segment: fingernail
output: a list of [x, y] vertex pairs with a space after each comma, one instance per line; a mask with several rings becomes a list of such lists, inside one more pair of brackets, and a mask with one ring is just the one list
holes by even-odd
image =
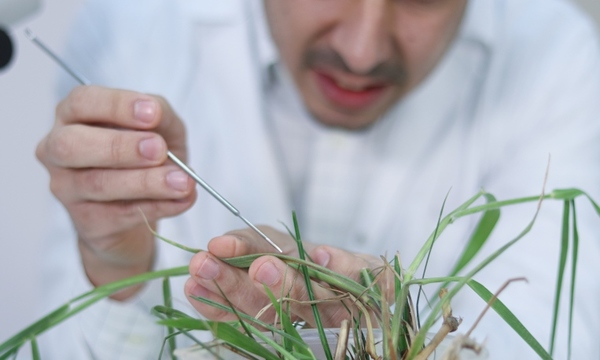
[[163, 143], [160, 139], [156, 137], [146, 139], [142, 140], [139, 144], [139, 151], [141, 155], [145, 158], [149, 160], [158, 160], [161, 156], [163, 151], [164, 151], [163, 147]]
[[321, 266], [326, 267], [330, 260], [330, 254], [325, 250], [321, 248], [317, 248], [311, 257], [313, 261], [317, 264]]
[[136, 119], [145, 123], [151, 123], [156, 117], [157, 109], [157, 105], [154, 101], [146, 100], [139, 100], [134, 103], [134, 116]]
[[213, 260], [209, 258], [206, 258], [200, 267], [196, 275], [206, 280], [212, 280], [216, 278], [219, 274], [219, 267], [217, 263]]
[[176, 170], [167, 174], [166, 179], [167, 184], [173, 189], [179, 191], [184, 191], [188, 190], [189, 184], [189, 176], [182, 171]]
[[275, 285], [279, 281], [280, 277], [279, 271], [273, 263], [269, 261], [260, 266], [256, 274], [256, 280], [265, 285], [270, 286]]

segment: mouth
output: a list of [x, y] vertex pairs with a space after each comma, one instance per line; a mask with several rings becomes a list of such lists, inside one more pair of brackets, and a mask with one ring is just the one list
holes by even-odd
[[342, 111], [358, 111], [365, 110], [370, 107], [383, 97], [386, 92], [392, 85], [380, 82], [375, 82], [363, 79], [358, 79], [348, 76], [333, 76], [322, 71], [313, 69], [312, 72], [318, 88], [327, 101]]

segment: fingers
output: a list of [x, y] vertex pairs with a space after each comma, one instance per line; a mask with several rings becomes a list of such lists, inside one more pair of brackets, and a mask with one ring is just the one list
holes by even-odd
[[[221, 261], [208, 251], [195, 255], [190, 264], [190, 271], [191, 277], [186, 284], [185, 291], [188, 296], [203, 297], [219, 303], [227, 307], [234, 306], [239, 311], [255, 316], [269, 306], [271, 302], [265, 292], [264, 286], [268, 287], [275, 297], [289, 302], [293, 319], [302, 319], [312, 326], [316, 325], [306, 285], [302, 275], [274, 256], [262, 256], [254, 261], [247, 272], [229, 266]], [[338, 326], [342, 320], [351, 318], [354, 307], [350, 298], [339, 298], [340, 293], [322, 285], [315, 281], [311, 281], [314, 298], [319, 300], [318, 306], [321, 316], [321, 321], [327, 326]], [[222, 321], [237, 319], [234, 314], [194, 300], [190, 300], [192, 304], [201, 314], [210, 319]], [[261, 314], [260, 319], [268, 323], [272, 322], [275, 314], [273, 308]], [[355, 264], [367, 264], [364, 262], [355, 260]]]
[[78, 168], [87, 167], [146, 167], [161, 164], [166, 161], [168, 148], [185, 162], [187, 157], [184, 125], [164, 98], [130, 91], [104, 88], [96, 86], [81, 86], [76, 88], [57, 106], [55, 127], [38, 147], [37, 156], [46, 165]]
[[[225, 235], [213, 238], [208, 245], [208, 249], [211, 253], [220, 258], [225, 258], [234, 257], [252, 254], [277, 252], [278, 251], [255, 231], [251, 229], [244, 229], [229, 232]], [[284, 254], [289, 255], [297, 255], [298, 251], [297, 243], [290, 235], [266, 226], [258, 226], [259, 229], [281, 248]], [[314, 245], [307, 242], [303, 242], [306, 251], [313, 249]]]
[[57, 122], [63, 125], [67, 125], [76, 123], [109, 125], [113, 127], [144, 130], [155, 128], [162, 117], [162, 108], [157, 100], [151, 96], [131, 91], [110, 89], [97, 86], [80, 86], [73, 89], [66, 99], [60, 102], [56, 110]]
[[195, 183], [188, 175], [175, 166], [162, 166], [148, 169], [117, 170], [113, 169], [96, 169], [76, 170], [59, 168], [53, 171], [50, 187], [53, 194], [65, 202], [79, 202], [83, 201], [106, 202], [122, 200], [141, 200], [145, 199], [164, 200], [176, 200], [185, 198], [193, 192]]
[[163, 138], [155, 133], [102, 128], [79, 125], [73, 125], [54, 129], [38, 146], [36, 153], [37, 157], [48, 167], [81, 168], [116, 168], [147, 167], [156, 166], [164, 163], [167, 157], [167, 146]]
[[[205, 297], [228, 307], [232, 305], [238, 310], [253, 316], [271, 303], [265, 292], [265, 285], [278, 298], [283, 298], [290, 303], [293, 319], [299, 318], [314, 326], [315, 322], [305, 281], [301, 274], [276, 257], [267, 255], [257, 258], [251, 265], [247, 272], [232, 267], [222, 262], [218, 258], [236, 257], [251, 254], [272, 252], [270, 245], [251, 229], [234, 231], [222, 236], [212, 239], [208, 246], [209, 252], [197, 254], [190, 264], [191, 277], [186, 286], [186, 294]], [[357, 254], [327, 246], [317, 246], [306, 243], [305, 248], [314, 262], [361, 283], [361, 269], [372, 269], [375, 276], [384, 268], [381, 260], [369, 255]], [[311, 280], [314, 298], [318, 300], [318, 306], [324, 326], [338, 326], [342, 320], [351, 318], [356, 309], [351, 298], [327, 286]], [[268, 227], [263, 227], [263, 231], [288, 254], [296, 254], [297, 245], [291, 237]], [[207, 318], [217, 320], [236, 320], [234, 315], [211, 306], [192, 301], [195, 308]], [[382, 272], [384, 276], [376, 279], [384, 291], [391, 289], [389, 298], [393, 297], [393, 286], [386, 285], [394, 278]], [[271, 309], [264, 314], [262, 320], [268, 322], [273, 320], [274, 313]]]
[[[159, 219], [176, 215], [181, 213], [191, 207], [196, 199], [196, 191], [184, 198], [176, 200], [148, 200], [126, 201], [100, 202], [89, 202], [67, 203], [66, 206], [70, 214], [79, 237], [92, 245], [93, 240], [106, 238], [129, 230], [144, 223], [144, 216], [151, 223]], [[143, 232], [148, 234], [148, 230], [144, 227]]]
[[[249, 280], [246, 272], [227, 265], [208, 252], [202, 252], [195, 255], [192, 259], [189, 267], [191, 277], [186, 284], [184, 290], [194, 308], [209, 319], [223, 321], [236, 319], [235, 315], [197, 301], [191, 297], [203, 297], [229, 307], [231, 302], [238, 311], [254, 316], [260, 312], [269, 302], [268, 298]], [[221, 291], [226, 294], [227, 300], [221, 296]]]
[[[312, 326], [316, 326], [310, 298], [303, 275], [294, 270], [283, 262], [275, 257], [269, 256], [263, 256], [254, 261], [248, 271], [248, 276], [254, 283], [257, 288], [261, 289], [266, 285], [275, 296], [275, 297], [289, 299], [291, 311], [294, 317], [302, 319]], [[338, 293], [322, 286], [315, 281], [311, 281], [311, 286], [314, 298], [318, 301], [318, 307], [322, 323], [325, 327], [339, 326], [342, 320], [350, 318], [351, 314], [348, 309], [352, 308], [349, 304], [349, 299], [344, 299], [340, 298]], [[345, 305], [341, 301], [348, 301]]]
[[80, 86], [73, 89], [69, 96], [59, 103], [56, 110], [57, 124], [62, 125], [70, 125], [78, 123], [90, 125], [100, 125], [108, 127], [141, 130], [152, 130], [164, 136], [168, 143], [176, 144], [185, 142], [185, 133], [183, 125], [169, 104], [163, 97], [135, 92], [126, 90], [112, 89], [96, 86]]
[[394, 277], [393, 273], [385, 268], [382, 260], [370, 255], [366, 254], [353, 253], [339, 248], [328, 246], [317, 246], [309, 254], [313, 261], [318, 264], [345, 276], [359, 283], [363, 283], [361, 276], [362, 269], [370, 269], [376, 283], [379, 287], [387, 296], [387, 301], [392, 301], [394, 296]]
[[190, 207], [196, 197], [194, 181], [167, 160], [167, 150], [171, 151], [185, 162], [186, 158], [185, 130], [182, 122], [164, 99], [157, 96], [95, 86], [81, 86], [76, 88], [57, 106], [55, 125], [48, 135], [37, 145], [36, 155], [50, 173], [52, 191], [69, 211], [77, 229], [87, 229], [78, 235], [85, 239], [93, 238], [92, 234], [109, 232], [103, 226], [126, 230], [139, 224], [141, 220], [138, 207], [152, 214], [154, 218], [175, 215]]

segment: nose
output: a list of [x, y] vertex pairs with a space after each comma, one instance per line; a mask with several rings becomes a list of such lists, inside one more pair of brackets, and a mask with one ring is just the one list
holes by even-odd
[[390, 57], [393, 50], [393, 37], [390, 31], [390, 11], [389, 7], [390, 3], [388, 0], [366, 0], [352, 1], [346, 0], [348, 5], [345, 12], [333, 29], [331, 41], [333, 49], [340, 54], [350, 69], [357, 74], [365, 74]]

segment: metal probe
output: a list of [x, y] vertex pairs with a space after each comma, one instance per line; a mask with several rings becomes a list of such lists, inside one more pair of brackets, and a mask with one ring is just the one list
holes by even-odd
[[[200, 177], [189, 167], [175, 155], [171, 151], [167, 151], [167, 156], [177, 165], [193, 179], [205, 190], [225, 207], [233, 214], [242, 220], [246, 224], [255, 231], [265, 240], [278, 251], [281, 253], [283, 252], [280, 247], [275, 244], [271, 239], [248, 220], [241, 215], [240, 211], [236, 208]], [[72, 69], [50, 49], [35, 36], [30, 29], [26, 28], [25, 31], [26, 37], [39, 47], [45, 53], [49, 56], [57, 63], [77, 81], [82, 85], [90, 85], [89, 81]]]

